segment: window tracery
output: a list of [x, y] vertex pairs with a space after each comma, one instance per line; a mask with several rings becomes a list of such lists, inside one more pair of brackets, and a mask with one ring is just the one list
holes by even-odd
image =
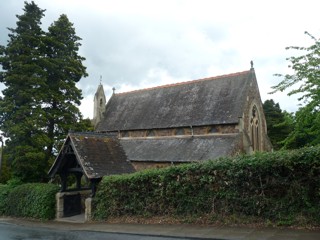
[[260, 149], [260, 121], [258, 111], [256, 106], [253, 106], [251, 114], [250, 123], [251, 140], [252, 146], [253, 151], [259, 151]]

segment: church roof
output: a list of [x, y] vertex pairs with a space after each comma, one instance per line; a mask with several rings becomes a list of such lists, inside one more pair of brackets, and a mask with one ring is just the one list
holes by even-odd
[[97, 131], [108, 131], [150, 129], [167, 128], [187, 126], [195, 126], [219, 124], [230, 124], [237, 123], [242, 114], [249, 86], [254, 74], [254, 70], [250, 70], [232, 74], [202, 79], [152, 88], [123, 93], [113, 94], [106, 106], [103, 118], [96, 128]]
[[119, 141], [116, 137], [109, 134], [85, 133], [69, 133], [65, 142], [49, 173], [50, 178], [51, 177], [64, 171], [68, 168], [74, 168], [75, 166], [70, 165], [72, 161], [76, 160], [83, 170], [83, 172], [89, 179], [100, 178], [106, 175], [110, 175], [128, 173], [134, 172], [133, 166], [131, 164], [127, 159], [126, 155]]
[[233, 150], [240, 140], [241, 134], [232, 134], [228, 135], [217, 135], [178, 137], [169, 137], [147, 138], [122, 138], [120, 141], [130, 161], [166, 162], [188, 162], [212, 160], [224, 156], [231, 155], [233, 154]]

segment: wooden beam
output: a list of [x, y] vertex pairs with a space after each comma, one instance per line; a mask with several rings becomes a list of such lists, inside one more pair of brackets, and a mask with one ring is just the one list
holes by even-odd
[[77, 168], [79, 167], [75, 168], [68, 168], [67, 171], [70, 172], [78, 172], [83, 173], [83, 169], [81, 168]]

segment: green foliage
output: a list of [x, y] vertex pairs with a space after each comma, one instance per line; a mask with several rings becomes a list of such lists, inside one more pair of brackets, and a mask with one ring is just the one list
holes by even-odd
[[38, 152], [43, 149], [42, 142], [46, 142], [47, 137], [42, 133], [40, 129], [43, 125], [43, 118], [41, 117], [44, 113], [41, 108], [41, 98], [45, 81], [43, 74], [43, 69], [39, 66], [43, 61], [41, 49], [43, 44], [41, 38], [44, 33], [40, 26], [44, 11], [39, 9], [33, 2], [29, 4], [25, 2], [24, 15], [17, 16], [18, 20], [16, 29], [10, 28], [9, 41], [7, 47], [1, 47], [0, 58], [0, 63], [4, 71], [1, 74], [1, 81], [5, 84], [6, 88], [2, 92], [4, 96], [0, 102], [0, 125], [3, 132], [4, 136], [11, 139], [7, 142], [8, 154], [11, 154], [11, 162], [15, 160], [15, 154], [18, 146], [31, 146], [34, 150], [36, 147]]
[[11, 180], [11, 169], [7, 162], [7, 155], [5, 154], [6, 148], [4, 145], [3, 149], [0, 149], [4, 152], [0, 153], [1, 154], [2, 154], [1, 168], [0, 177], [0, 184], [5, 184], [10, 178]]
[[82, 91], [76, 87], [76, 83], [80, 81], [81, 78], [87, 76], [86, 69], [81, 62], [86, 59], [78, 55], [78, 51], [81, 44], [78, 42], [82, 39], [76, 35], [73, 25], [69, 20], [66, 15], [62, 15], [49, 27], [48, 32], [44, 37], [46, 57], [45, 67], [46, 71], [46, 83], [47, 93], [44, 97], [45, 106], [42, 108], [46, 111], [47, 127], [47, 133], [51, 141], [48, 147], [48, 152], [50, 155], [53, 149], [59, 149], [59, 144], [65, 137], [68, 131], [77, 127], [82, 124], [78, 122], [82, 120], [82, 116], [78, 107], [82, 98]]
[[20, 179], [16, 178], [11, 178], [7, 183], [7, 184], [10, 188], [14, 188], [15, 187], [23, 184], [23, 183]]
[[9, 216], [34, 218], [41, 219], [53, 219], [55, 216], [55, 195], [59, 190], [58, 186], [50, 184], [43, 184], [39, 183], [35, 184], [28, 183], [30, 184], [25, 184], [16, 186], [10, 185], [0, 185], [0, 214]]
[[0, 100], [0, 129], [8, 140], [7, 145], [8, 162], [13, 164], [13, 176], [21, 178], [24, 182], [45, 181], [46, 173], [55, 154], [58, 150], [62, 140], [70, 129], [81, 128], [88, 130], [89, 126], [83, 123], [83, 119], [78, 107], [82, 98], [82, 91], [76, 87], [76, 83], [83, 77], [87, 76], [86, 69], [82, 63], [85, 59], [78, 55], [81, 40], [76, 34], [72, 24], [64, 14], [48, 28], [48, 32], [44, 32], [41, 27], [41, 20], [44, 16], [45, 10], [40, 9], [34, 2], [25, 2], [24, 13], [17, 16], [18, 20], [16, 28], [10, 28], [9, 40], [7, 46], [0, 46], [0, 62], [2, 69], [0, 80], [6, 87], [3, 91], [3, 96]]
[[297, 56], [293, 56], [286, 59], [290, 62], [289, 68], [293, 70], [294, 74], [291, 75], [289, 74], [284, 75], [280, 74], [276, 75], [285, 78], [277, 85], [272, 88], [278, 91], [283, 91], [297, 84], [301, 85], [290, 91], [289, 95], [300, 93], [303, 95], [299, 99], [310, 103], [315, 106], [319, 106], [320, 100], [319, 89], [320, 85], [318, 80], [320, 75], [320, 71], [319, 67], [320, 63], [320, 39], [317, 39], [313, 36], [307, 32], [305, 32], [314, 42], [312, 46], [306, 47], [290, 46], [285, 49], [291, 49], [301, 51], [303, 55]]
[[27, 181], [31, 182], [44, 181], [46, 178], [47, 173], [46, 172], [46, 167], [47, 169], [45, 155], [44, 151], [40, 152], [37, 148], [33, 148], [29, 146], [17, 146], [14, 155], [14, 159], [12, 165], [12, 169], [14, 169], [14, 176], [20, 179], [25, 182]]
[[286, 112], [281, 110], [279, 103], [275, 103], [271, 98], [270, 100], [266, 100], [263, 104], [263, 107], [266, 119], [268, 134], [269, 137], [274, 149], [277, 150], [281, 149], [284, 145], [284, 141], [292, 131], [293, 126], [292, 121], [289, 121], [291, 115]]
[[291, 46], [286, 49], [299, 51], [303, 54], [298, 56], [293, 56], [287, 59], [290, 63], [289, 67], [293, 72], [293, 74], [285, 74], [287, 75], [276, 74], [284, 79], [277, 85], [272, 88], [276, 91], [282, 91], [290, 89], [288, 95], [301, 94], [299, 99], [303, 104], [303, 105], [296, 114], [294, 118], [294, 127], [292, 132], [284, 142], [285, 145], [290, 148], [295, 148], [310, 145], [315, 145], [320, 143], [320, 128], [318, 127], [320, 122], [320, 84], [319, 80], [320, 76], [320, 39], [316, 38], [307, 32], [305, 32], [314, 42], [310, 47], [303, 47]]
[[11, 188], [9, 187], [11, 186], [0, 184], [0, 216], [3, 215], [5, 215], [7, 207], [7, 197], [9, 193]]
[[271, 153], [260, 153], [250, 156], [240, 156], [233, 158], [224, 158], [199, 164], [190, 164], [158, 170], [150, 170], [129, 175], [105, 177], [100, 184], [94, 202], [94, 218], [102, 220], [110, 217], [127, 216], [209, 216], [213, 219], [235, 216], [244, 216], [267, 219], [273, 222], [284, 223], [290, 222], [294, 224], [297, 218], [305, 217], [308, 221], [319, 224], [320, 198], [320, 146], [291, 151], [282, 151]]

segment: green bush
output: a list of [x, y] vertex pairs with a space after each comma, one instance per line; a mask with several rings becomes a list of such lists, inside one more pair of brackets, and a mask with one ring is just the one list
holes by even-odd
[[13, 189], [18, 186], [22, 184], [22, 183], [19, 179], [13, 178], [6, 183], [8, 184], [0, 184], [0, 215], [5, 215], [7, 210], [8, 205], [7, 200], [9, 194], [12, 190]]
[[311, 222], [320, 223], [320, 161], [320, 146], [290, 151], [281, 151], [270, 153], [260, 153], [248, 156], [239, 156], [232, 158], [223, 158], [196, 164], [189, 164], [157, 170], [150, 170], [128, 175], [105, 177], [100, 184], [95, 198], [93, 214], [96, 219], [100, 220], [118, 216], [199, 216], [210, 215], [214, 220], [218, 216], [243, 216], [254, 217], [262, 219], [293, 224], [296, 219], [304, 218]]
[[9, 187], [11, 186], [0, 184], [0, 215], [4, 215], [6, 211], [7, 201], [7, 197], [9, 193], [11, 188]]
[[27, 217], [41, 219], [53, 219], [55, 216], [55, 195], [59, 189], [56, 185], [51, 184], [35, 183], [30, 183], [17, 186], [6, 192], [5, 189], [10, 189], [10, 186], [3, 186], [5, 190], [0, 190], [0, 197], [1, 201], [3, 200], [4, 204], [0, 204], [0, 212], [2, 209], [2, 214], [9, 216], [22, 217]]

